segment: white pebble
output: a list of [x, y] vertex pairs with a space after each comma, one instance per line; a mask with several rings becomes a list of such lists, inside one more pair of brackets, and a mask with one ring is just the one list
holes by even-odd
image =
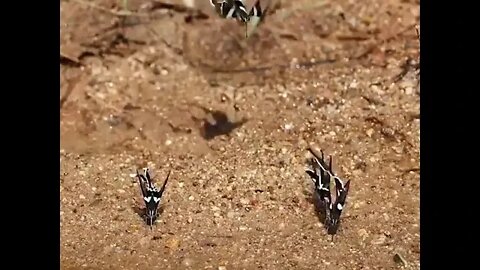
[[240, 201], [241, 204], [246, 205], [250, 204], [250, 200], [246, 198], [241, 198]]
[[283, 129], [286, 131], [292, 130], [294, 127], [295, 126], [291, 123], [288, 123], [284, 125]]
[[414, 91], [413, 87], [409, 87], [405, 88], [405, 94], [407, 95], [411, 95], [415, 92]]

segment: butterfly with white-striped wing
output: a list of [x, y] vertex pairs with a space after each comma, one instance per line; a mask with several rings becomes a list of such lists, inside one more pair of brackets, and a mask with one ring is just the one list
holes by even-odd
[[149, 168], [143, 168], [143, 174], [140, 174], [137, 169], [135, 176], [138, 178], [143, 197], [144, 202], [146, 206], [146, 211], [145, 216], [147, 225], [149, 225], [151, 229], [158, 216], [158, 208], [161, 199], [166, 187], [171, 171], [169, 171], [165, 180], [161, 188], [159, 189], [152, 184], [152, 179], [149, 172]]

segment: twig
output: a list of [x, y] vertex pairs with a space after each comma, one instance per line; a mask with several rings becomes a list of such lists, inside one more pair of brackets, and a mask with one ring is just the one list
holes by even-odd
[[84, 5], [102, 12], [121, 17], [149, 17], [149, 15], [147, 14], [141, 13], [137, 13], [126, 10], [118, 11], [111, 10], [97, 5], [84, 0], [69, 0], [79, 4]]
[[201, 10], [199, 9], [189, 7], [184, 5], [178, 4], [167, 3], [160, 1], [152, 1], [152, 5], [150, 9], [148, 10], [152, 11], [158, 9], [163, 9], [172, 10], [176, 12], [182, 13], [191, 12], [195, 12], [208, 18], [209, 16]]
[[68, 55], [61, 52], [60, 53], [60, 64], [69, 66], [78, 67], [82, 66], [82, 63], [78, 60], [80, 59], [69, 56]]

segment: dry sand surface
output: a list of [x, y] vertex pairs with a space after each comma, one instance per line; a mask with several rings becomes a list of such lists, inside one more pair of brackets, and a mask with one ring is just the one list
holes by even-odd
[[[270, 14], [253, 35], [245, 39], [243, 25], [217, 17], [207, 1], [162, 1], [128, 1], [129, 14], [122, 16], [122, 0], [61, 1], [61, 211], [61, 269], [255, 269], [420, 269], [419, 191], [420, 107], [418, 23], [420, 2], [404, 0], [272, 1]], [[324, 228], [312, 202], [313, 185], [305, 171], [310, 145], [332, 156], [334, 171], [341, 179], [351, 179], [350, 192], [342, 215], [340, 228], [333, 241]], [[129, 175], [146, 166], [151, 169], [157, 185], [172, 171], [161, 205], [161, 214], [152, 230], [142, 221], [141, 214], [144, 206], [137, 180]], [[193, 2], [193, 8], [183, 8]]]

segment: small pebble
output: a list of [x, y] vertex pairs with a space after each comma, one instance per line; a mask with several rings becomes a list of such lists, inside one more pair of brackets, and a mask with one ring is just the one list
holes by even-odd
[[117, 192], [121, 194], [124, 194], [126, 191], [122, 189], [118, 189]]
[[188, 223], [192, 223], [193, 222], [193, 218], [191, 217], [190, 216], [187, 220]]
[[189, 258], [184, 258], [182, 261], [182, 265], [187, 266], [185, 267], [189, 267], [192, 266], [194, 262], [193, 259]]
[[193, 201], [194, 200], [194, 196], [190, 196], [188, 199], [191, 201]]
[[371, 241], [371, 244], [376, 245], [380, 245], [384, 244], [386, 240], [386, 236], [382, 234]]
[[220, 266], [219, 265], [218, 270], [225, 270], [228, 269], [224, 266]]
[[241, 231], [246, 231], [248, 228], [245, 226], [240, 226], [239, 229]]
[[86, 198], [82, 193], [80, 196], [79, 194], [79, 198], [83, 200], [83, 199], [87, 199]]
[[413, 87], [409, 87], [405, 88], [405, 94], [407, 95], [411, 95], [415, 92], [414, 91]]
[[246, 198], [241, 198], [240, 201], [241, 204], [246, 205], [250, 204], [250, 200]]
[[179, 246], [180, 244], [180, 240], [178, 238], [174, 237], [166, 241], [165, 246], [170, 249], [172, 250], [176, 250]]
[[360, 237], [361, 237], [363, 241], [368, 237], [368, 232], [364, 229], [359, 229], [357, 232], [357, 233], [359, 236]]
[[358, 87], [358, 82], [356, 82], [355, 80], [351, 82], [349, 86], [349, 88], [353, 88], [353, 89]]
[[291, 123], [286, 123], [288, 124], [285, 124], [283, 128], [285, 132], [286, 131], [289, 131], [293, 129], [294, 127], [295, 126]]

